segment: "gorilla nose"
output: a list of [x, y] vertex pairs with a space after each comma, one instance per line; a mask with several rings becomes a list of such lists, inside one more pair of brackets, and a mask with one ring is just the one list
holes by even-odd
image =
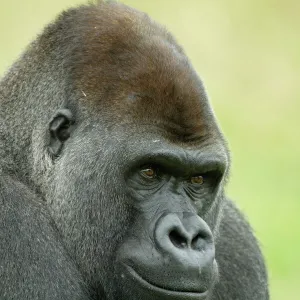
[[191, 266], [200, 267], [200, 268], [212, 263], [214, 256], [214, 246], [212, 233], [206, 222], [196, 215], [186, 214], [169, 214], [160, 218], [157, 223], [155, 230], [155, 240], [158, 247], [162, 253], [172, 257], [179, 263], [183, 261]]

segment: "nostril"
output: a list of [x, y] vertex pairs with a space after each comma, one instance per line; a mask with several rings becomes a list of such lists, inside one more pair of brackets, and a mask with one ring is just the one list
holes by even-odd
[[173, 230], [169, 233], [169, 237], [174, 246], [178, 248], [187, 248], [188, 244], [187, 239], [182, 236], [177, 230]]
[[208, 235], [204, 232], [199, 232], [192, 240], [191, 245], [192, 249], [197, 250], [202, 250], [205, 246], [207, 243]]

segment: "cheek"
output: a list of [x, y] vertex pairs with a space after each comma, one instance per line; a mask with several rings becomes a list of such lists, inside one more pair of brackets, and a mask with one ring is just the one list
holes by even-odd
[[214, 203], [206, 213], [203, 218], [207, 223], [213, 233], [214, 237], [218, 236], [219, 225], [223, 215], [222, 214], [222, 206], [224, 202], [223, 197], [224, 199], [224, 195], [221, 193], [219, 193], [216, 197]]
[[[115, 251], [127, 230], [130, 218], [130, 213], [121, 183], [116, 180], [109, 180], [116, 177], [106, 175], [113, 170], [103, 167], [100, 161], [97, 162], [82, 155], [75, 156], [70, 154], [62, 160], [58, 161], [55, 167], [55, 175], [51, 184], [52, 188], [51, 202], [50, 209], [58, 228], [61, 232], [67, 246], [80, 261], [84, 256], [87, 261], [93, 261], [94, 268], [103, 261], [114, 259], [110, 257]], [[99, 262], [94, 262], [97, 257]]]

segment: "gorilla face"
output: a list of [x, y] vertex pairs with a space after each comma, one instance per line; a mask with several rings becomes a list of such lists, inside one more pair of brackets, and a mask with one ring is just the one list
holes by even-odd
[[[214, 256], [215, 252], [213, 235], [210, 228], [202, 218], [212, 205], [217, 194], [220, 181], [224, 171], [224, 163], [209, 154], [190, 149], [181, 149], [159, 141], [151, 150], [139, 158], [130, 170], [126, 182], [132, 204], [136, 213], [133, 224], [129, 231], [128, 235], [118, 250], [117, 258], [122, 280], [129, 291], [133, 289], [139, 294], [139, 299], [205, 299], [217, 276], [217, 265]], [[133, 295], [129, 292], [126, 298], [131, 299]]]

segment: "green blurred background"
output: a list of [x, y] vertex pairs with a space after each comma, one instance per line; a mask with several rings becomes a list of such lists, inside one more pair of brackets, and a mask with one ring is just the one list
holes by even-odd
[[[127, 4], [147, 12], [156, 20], [166, 25], [184, 47], [187, 53], [204, 82], [219, 121], [228, 140], [232, 153], [233, 163], [231, 180], [227, 188], [229, 194], [247, 215], [260, 241], [268, 264], [272, 300], [300, 300], [300, 198], [300, 123], [299, 119], [300, 107], [300, 0], [246, 0], [242, 1], [230, 0], [155, 0], [149, 1], [123, 0]], [[0, 77], [36, 34], [63, 9], [84, 2], [77, 0], [35, 0], [17, 1], [0, 0], [0, 36], [1, 40]]]

